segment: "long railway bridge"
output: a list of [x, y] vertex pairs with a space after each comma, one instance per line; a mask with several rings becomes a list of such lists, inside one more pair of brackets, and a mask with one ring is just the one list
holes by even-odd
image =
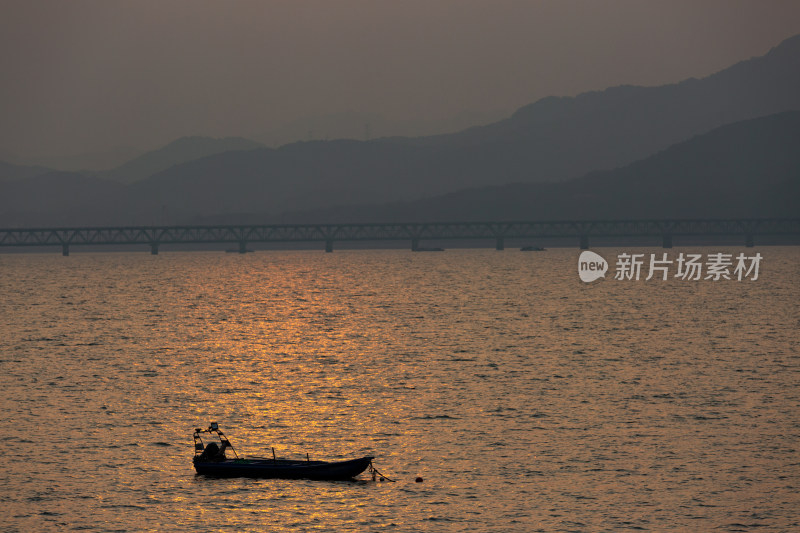
[[503, 250], [506, 239], [571, 238], [582, 249], [589, 249], [590, 238], [625, 237], [660, 237], [663, 248], [672, 248], [673, 237], [691, 236], [698, 237], [740, 236], [745, 246], [753, 247], [757, 236], [800, 236], [800, 218], [777, 219], [706, 219], [543, 221], [488, 222], [374, 223], [249, 225], [91, 227], [59, 228], [20, 228], [0, 229], [0, 247], [36, 247], [59, 246], [64, 256], [69, 255], [70, 246], [87, 245], [147, 245], [152, 253], [157, 255], [161, 244], [196, 244], [231, 243], [238, 246], [239, 253], [245, 253], [249, 243], [324, 242], [326, 252], [333, 252], [334, 242], [359, 241], [409, 241], [413, 251], [421, 250], [420, 243], [425, 240], [493, 240], [497, 250]]

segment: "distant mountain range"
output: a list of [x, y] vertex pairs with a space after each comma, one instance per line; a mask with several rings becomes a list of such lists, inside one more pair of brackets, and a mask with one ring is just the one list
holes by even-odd
[[25, 179], [51, 172], [53, 171], [45, 167], [37, 166], [22, 166], [0, 161], [0, 182]]
[[355, 205], [285, 214], [269, 222], [297, 223], [312, 220], [322, 223], [353, 222], [547, 220], [679, 218], [798, 217], [800, 208], [800, 111], [791, 111], [727, 125], [672, 146], [652, 156], [614, 170], [592, 172], [580, 178], [554, 183], [520, 183], [463, 190], [414, 202], [396, 202], [379, 205]]
[[221, 153], [256, 149], [264, 147], [261, 143], [238, 137], [231, 137], [219, 139], [204, 137], [183, 137], [157, 150], [141, 155], [119, 167], [109, 171], [98, 173], [98, 176], [123, 183], [131, 183], [145, 179], [152, 175], [170, 168], [176, 165]]
[[410, 119], [406, 121], [389, 120], [379, 115], [368, 113], [361, 113], [351, 112], [327, 114], [305, 117], [296, 120], [253, 135], [252, 138], [270, 147], [277, 147], [299, 141], [342, 139], [367, 140], [386, 136], [431, 135], [446, 132], [459, 131], [477, 124], [485, 124], [505, 114], [498, 112], [465, 112], [448, 118], [434, 117], [427, 119]]
[[800, 35], [787, 40], [763, 56], [744, 61], [709, 77], [658, 87], [617, 87], [568, 98], [546, 98], [523, 108], [503, 121], [450, 134], [415, 138], [385, 138], [368, 141], [343, 140], [299, 142], [273, 150], [244, 139], [185, 138], [110, 171], [96, 174], [60, 173], [0, 164], [0, 225], [160, 224], [165, 223], [303, 220], [307, 222], [372, 218], [454, 219], [499, 218], [624, 218], [670, 212], [677, 216], [746, 216], [784, 213], [797, 199], [798, 170], [792, 154], [799, 151], [797, 114], [783, 112], [800, 110]]

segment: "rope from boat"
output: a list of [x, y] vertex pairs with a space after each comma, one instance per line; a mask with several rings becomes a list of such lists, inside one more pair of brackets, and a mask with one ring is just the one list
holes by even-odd
[[396, 482], [396, 480], [391, 479], [387, 476], [382, 473], [375, 468], [371, 461], [369, 465], [370, 470], [373, 475], [373, 480], [375, 480], [375, 474], [379, 475], [381, 478], [391, 482]]

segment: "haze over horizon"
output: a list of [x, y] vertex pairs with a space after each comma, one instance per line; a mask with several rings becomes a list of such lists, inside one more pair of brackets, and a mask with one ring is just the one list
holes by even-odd
[[[311, 123], [314, 117], [376, 117], [363, 135], [426, 134], [503, 118], [520, 107], [547, 96], [567, 96], [624, 84], [651, 86], [706, 76], [744, 59], [763, 54], [800, 30], [800, 5], [796, 2], [672, 2], [658, 5], [630, 0], [610, 2], [567, 1], [557, 2], [443, 0], [433, 3], [414, 1], [397, 3], [344, 0], [333, 2], [240, 1], [232, 4], [205, 0], [114, 2], [80, 0], [68, 3], [44, 0], [8, 6], [0, 23], [0, 66], [5, 80], [0, 89], [0, 157], [29, 158], [105, 152], [125, 147], [137, 151], [152, 149], [185, 135], [240, 136], [263, 140], [285, 125]], [[325, 138], [327, 131], [308, 132], [308, 137]], [[410, 131], [381, 131], [383, 127], [405, 128]]]

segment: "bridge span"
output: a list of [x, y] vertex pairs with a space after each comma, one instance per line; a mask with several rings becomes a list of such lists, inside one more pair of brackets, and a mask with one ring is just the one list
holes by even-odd
[[33, 247], [60, 246], [64, 256], [69, 255], [70, 246], [85, 245], [147, 245], [152, 253], [157, 255], [161, 244], [197, 244], [230, 243], [237, 245], [239, 253], [245, 253], [249, 243], [324, 242], [326, 252], [333, 252], [334, 242], [359, 241], [409, 241], [412, 251], [421, 250], [420, 243], [425, 240], [492, 240], [497, 250], [503, 250], [507, 239], [532, 239], [553, 238], [572, 239], [582, 249], [588, 249], [592, 238], [660, 237], [663, 248], [672, 248], [673, 237], [700, 237], [739, 236], [745, 246], [753, 247], [757, 236], [779, 235], [800, 236], [800, 218], [782, 219], [705, 219], [541, 221], [490, 222], [375, 223], [186, 226], [77, 227], [73, 228], [20, 228], [0, 229], [0, 247]]

